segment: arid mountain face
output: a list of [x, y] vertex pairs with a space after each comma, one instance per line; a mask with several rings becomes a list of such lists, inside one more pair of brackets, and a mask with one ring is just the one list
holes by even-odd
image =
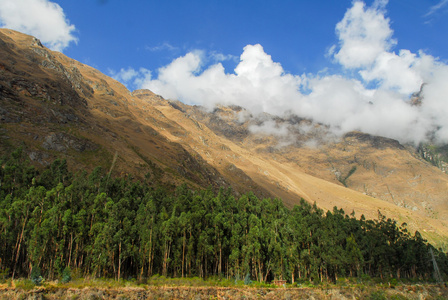
[[46, 48], [35, 38], [7, 29], [0, 29], [0, 150], [3, 154], [21, 145], [32, 162], [38, 166], [49, 165], [55, 158], [65, 158], [73, 171], [85, 170], [90, 171], [98, 165], [118, 176], [134, 176], [150, 184], [171, 186], [186, 183], [193, 187], [232, 187], [236, 194], [252, 191], [259, 197], [280, 197], [289, 208], [304, 198], [327, 211], [336, 206], [348, 214], [353, 211], [358, 215], [364, 214], [368, 218], [377, 218], [379, 212], [401, 224], [405, 222], [409, 231], [419, 230], [430, 241], [442, 245], [448, 236], [448, 175], [421, 158], [415, 148], [402, 145], [397, 141], [352, 131], [343, 137], [331, 137], [324, 126], [295, 116], [284, 118], [269, 115], [253, 117], [241, 107], [219, 107], [211, 112], [176, 101], [169, 101], [147, 90], [128, 91], [122, 84], [92, 68]]

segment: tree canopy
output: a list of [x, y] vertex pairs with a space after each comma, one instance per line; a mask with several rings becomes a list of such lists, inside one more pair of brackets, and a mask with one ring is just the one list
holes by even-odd
[[446, 277], [448, 262], [446, 254], [426, 242], [418, 232], [412, 234], [394, 221], [380, 214], [377, 220], [358, 219], [337, 208], [327, 212], [303, 200], [291, 210], [287, 209], [280, 199], [258, 199], [251, 191], [238, 197], [229, 189], [211, 190], [193, 190], [184, 184], [172, 192], [161, 187], [155, 188], [130, 178], [112, 178], [99, 167], [90, 173], [70, 174], [65, 160], [56, 160], [42, 172], [30, 165], [20, 149], [0, 159], [0, 271], [12, 277], [29, 277], [34, 266], [46, 278], [61, 278], [68, 269], [75, 269], [83, 275], [114, 278], [142, 278], [158, 274], [174, 277], [198, 276], [204, 278], [212, 275], [230, 278], [247, 278], [258, 281], [285, 280], [333, 281], [342, 276], [359, 276], [366, 274], [372, 277], [389, 277], [430, 279], [434, 273], [429, 250], [434, 252], [442, 276]]

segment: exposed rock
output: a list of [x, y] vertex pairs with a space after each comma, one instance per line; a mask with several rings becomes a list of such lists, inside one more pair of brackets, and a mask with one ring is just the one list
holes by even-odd
[[70, 149], [75, 150], [79, 152], [83, 152], [87, 150], [96, 150], [97, 146], [87, 140], [77, 138], [72, 136], [65, 133], [54, 133], [49, 135], [48, 135], [42, 145], [43, 148], [47, 150], [52, 150], [60, 152], [64, 152]]
[[82, 76], [78, 69], [74, 65], [68, 70], [60, 63], [54, 59], [50, 58], [42, 61], [42, 66], [48, 69], [55, 71], [61, 75], [71, 84], [72, 88], [78, 91], [85, 96], [90, 96], [94, 92], [92, 88], [84, 81]]
[[12, 114], [7, 111], [7, 110], [0, 107], [0, 123], [20, 123], [21, 121], [21, 117], [15, 114]]
[[39, 47], [44, 48], [44, 47], [39, 39], [38, 39], [34, 37], [32, 41], [32, 44], [30, 45]]
[[423, 90], [426, 85], [426, 83], [423, 83], [421, 86], [419, 91], [414, 93], [411, 95], [410, 104], [413, 106], [421, 106], [423, 101]]
[[106, 81], [102, 80], [101, 81], [99, 84], [98, 82], [93, 84], [94, 83], [91, 83], [92, 87], [93, 90], [96, 91], [100, 92], [100, 94], [105, 94], [110, 96], [114, 96], [115, 94], [112, 88], [108, 85]]
[[39, 163], [44, 166], [49, 165], [49, 162], [45, 161], [49, 158], [49, 155], [48, 154], [44, 152], [33, 151], [28, 154], [30, 155], [28, 155], [31, 161], [35, 161]]
[[426, 145], [421, 144], [417, 149], [418, 152], [421, 157], [433, 165], [437, 167], [445, 173], [447, 173], [448, 171], [448, 163], [446, 162], [447, 158], [448, 149], [448, 145], [437, 147], [431, 147], [427, 145]]
[[[237, 142], [244, 140], [249, 134], [247, 127], [238, 122], [235, 118], [233, 110], [229, 113], [233, 114], [227, 118], [222, 117], [228, 112], [225, 112], [221, 109], [217, 108], [211, 113], [205, 111], [199, 107], [189, 107], [188, 113], [191, 119], [196, 119], [196, 120], [206, 124], [211, 130], [220, 135]], [[238, 110], [238, 107], [234, 108]], [[185, 109], [181, 110], [184, 111]]]
[[162, 96], [154, 94], [152, 91], [145, 89], [140, 89], [132, 92], [131, 95], [138, 98], [146, 101], [149, 102], [154, 105], [167, 105], [168, 101], [163, 98]]
[[378, 136], [374, 136], [369, 134], [358, 132], [348, 132], [344, 137], [345, 139], [350, 138], [354, 138], [360, 142], [369, 143], [373, 147], [378, 149], [391, 148], [405, 149], [406, 148], [402, 145], [396, 140], [388, 138]]

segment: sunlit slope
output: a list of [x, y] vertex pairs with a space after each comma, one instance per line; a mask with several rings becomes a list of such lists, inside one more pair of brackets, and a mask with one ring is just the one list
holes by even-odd
[[[194, 115], [189, 115], [168, 101], [159, 100], [154, 107], [177, 124], [174, 131], [165, 130], [161, 133], [169, 139], [181, 144], [195, 152], [221, 173], [237, 184], [246, 179], [240, 175], [242, 172], [273, 195], [280, 198], [290, 207], [299, 203], [301, 197], [316, 204], [325, 210], [331, 210], [336, 206], [343, 209], [348, 214], [354, 211], [359, 217], [362, 213], [368, 218], [378, 218], [378, 210], [384, 215], [395, 219], [401, 224], [406, 222], [410, 230], [420, 230], [424, 235], [441, 238], [448, 235], [442, 191], [447, 188], [447, 176], [418, 158], [402, 147], [392, 147], [385, 145], [378, 149], [366, 142], [359, 141], [356, 136], [348, 136], [341, 142], [324, 145], [320, 148], [298, 147], [285, 148], [276, 154], [254, 151], [243, 142], [237, 143], [216, 134], [204, 124], [194, 119]], [[418, 202], [419, 195], [423, 194], [431, 196], [427, 188], [442, 190], [432, 194], [440, 200], [431, 204], [438, 205], [439, 213], [437, 217], [423, 209], [414, 209], [418, 205], [423, 208], [426, 202]], [[335, 170], [343, 174], [356, 165], [356, 171], [346, 180], [347, 188], [336, 179]], [[412, 203], [414, 206], [405, 205], [401, 203]], [[392, 190], [397, 194], [390, 195]], [[361, 190], [368, 189], [368, 193]]]
[[[291, 136], [289, 140], [280, 140], [274, 136], [251, 131], [249, 121], [238, 121], [239, 108], [222, 107], [210, 112], [174, 101], [169, 101], [147, 90], [130, 91], [123, 85], [93, 68], [45, 48], [34, 38], [11, 30], [0, 29], [0, 84], [2, 88], [0, 98], [0, 146], [3, 153], [16, 146], [24, 145], [31, 160], [37, 165], [47, 165], [56, 158], [65, 158], [74, 171], [90, 170], [99, 165], [116, 176], [134, 176], [150, 184], [162, 184], [174, 186], [185, 183], [198, 188], [232, 187], [237, 194], [252, 191], [259, 197], [280, 197], [289, 208], [298, 203], [302, 197], [325, 210], [332, 210], [335, 205], [349, 214], [354, 210], [357, 216], [363, 214], [368, 218], [378, 218], [378, 210], [385, 216], [396, 219], [400, 225], [405, 221], [410, 231], [418, 230], [427, 238], [442, 244], [448, 236], [448, 175], [419, 158], [412, 147], [400, 145], [397, 141], [355, 132], [338, 139], [329, 139], [319, 131], [303, 135]], [[306, 122], [311, 126], [322, 126], [300, 118], [289, 120], [276, 117], [276, 122]]]
[[[36, 38], [7, 29], [0, 29], [0, 54], [2, 58], [0, 72], [0, 83], [2, 90], [0, 107], [2, 136], [0, 143], [3, 154], [16, 146], [24, 146], [31, 160], [37, 165], [47, 165], [57, 158], [66, 159], [70, 168], [74, 171], [90, 171], [98, 165], [115, 175], [124, 177], [131, 176], [146, 180], [148, 184], [163, 184], [173, 186], [184, 183], [197, 187], [217, 186], [222, 177], [198, 156], [194, 157], [179, 144], [174, 143], [158, 133], [159, 127], [163, 127], [165, 120], [161, 113], [151, 108], [141, 119], [133, 114], [134, 100], [138, 102], [122, 84], [92, 68], [42, 46]], [[144, 119], [153, 121], [143, 123]], [[151, 119], [152, 114], [157, 117]]]

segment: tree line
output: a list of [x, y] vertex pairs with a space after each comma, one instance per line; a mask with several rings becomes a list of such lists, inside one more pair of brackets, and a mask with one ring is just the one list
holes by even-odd
[[218, 276], [229, 278], [243, 278], [248, 276], [253, 280], [268, 282], [274, 279], [282, 279], [292, 283], [298, 281], [335, 281], [338, 277], [357, 276], [408, 278], [427, 280], [432, 278], [434, 269], [430, 251], [434, 252], [439, 269], [445, 279], [448, 265], [447, 254], [431, 245], [417, 232], [412, 234], [406, 230], [406, 224], [398, 226], [397, 222], [379, 214], [376, 220], [366, 220], [363, 215], [358, 219], [337, 208], [326, 212], [303, 200], [291, 209], [287, 209], [279, 199], [259, 199], [251, 192], [237, 197], [230, 189], [211, 190], [193, 190], [184, 184], [173, 190], [152, 186], [129, 177], [115, 179], [98, 167], [93, 172], [69, 173], [66, 160], [56, 160], [44, 170], [38, 170], [29, 163], [21, 149], [18, 149], [0, 160], [0, 272], [11, 278], [29, 277], [33, 268], [40, 268], [43, 277], [51, 279], [60, 278], [65, 269], [75, 270], [83, 276], [115, 278], [146, 278], [159, 274], [167, 277]]

